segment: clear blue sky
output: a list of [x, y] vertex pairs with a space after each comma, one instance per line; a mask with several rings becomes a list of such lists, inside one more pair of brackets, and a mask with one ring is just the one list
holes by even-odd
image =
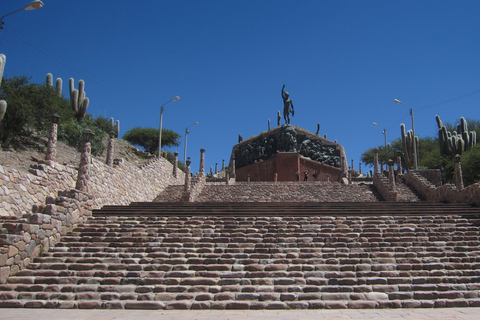
[[[19, 12], [4, 19], [4, 29], [0, 36], [0, 52], [7, 56], [5, 76], [30, 75], [33, 82], [43, 83], [48, 72], [64, 80], [64, 95], [68, 97], [67, 78], [84, 79], [90, 103], [88, 113], [121, 121], [121, 134], [135, 126], [159, 128], [159, 106], [178, 95], [180, 100], [166, 105], [162, 125], [181, 134], [182, 146], [173, 149], [183, 158], [185, 127], [197, 122], [188, 136], [188, 156], [192, 156], [192, 171], [198, 172], [199, 149], [205, 148], [207, 169], [228, 160], [240, 132], [245, 139], [266, 130], [268, 118], [275, 126], [277, 110], [282, 110], [281, 88], [284, 83], [297, 112], [291, 123], [315, 133], [317, 121], [321, 124], [320, 135], [344, 145], [349, 164], [353, 158], [357, 170], [362, 151], [385, 143], [382, 131], [386, 127], [388, 142], [400, 137], [400, 123], [411, 129], [411, 120], [408, 107], [393, 103], [395, 98], [414, 108], [416, 132], [420, 137], [436, 136], [435, 115], [440, 115], [443, 121], [454, 123], [461, 117], [479, 119], [478, 104], [480, 96], [480, 1], [409, 0], [395, 1], [321, 0], [287, 1], [281, 0], [205, 1], [90, 0], [76, 1], [44, 0], [45, 6], [39, 10]], [[24, 6], [29, 0], [1, 0], [0, 16]]]

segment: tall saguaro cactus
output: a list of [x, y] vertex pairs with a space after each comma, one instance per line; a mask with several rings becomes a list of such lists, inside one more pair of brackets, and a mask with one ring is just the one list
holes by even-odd
[[120, 129], [120, 122], [118, 119], [114, 124], [114, 118], [110, 118], [110, 124], [112, 128], [112, 130], [117, 138], [119, 137]]
[[[0, 54], [0, 86], [3, 78], [3, 74], [4, 68], [6, 61], [6, 57], [4, 54]], [[7, 102], [4, 100], [0, 100], [0, 122], [2, 121], [6, 111], [7, 107]]]
[[[78, 89], [75, 89], [74, 84], [74, 79], [70, 77], [69, 82], [69, 90], [71, 103], [73, 111], [76, 113], [76, 117], [78, 121], [81, 121], [84, 117], [87, 111], [89, 104], [89, 99], [86, 95], [85, 88], [85, 84], [84, 80], [79, 80], [78, 85]], [[61, 97], [63, 82], [61, 78], [56, 78], [56, 88], [57, 92]], [[47, 86], [53, 87], [53, 76], [51, 73], [47, 73], [46, 82]]]
[[[411, 130], [410, 129], [407, 133], [405, 130], [405, 125], [401, 123], [401, 133], [403, 150], [404, 156], [404, 160], [406, 165], [409, 169], [415, 167], [415, 154], [414, 147], [416, 147], [416, 153], [418, 156], [418, 149], [419, 141], [418, 136], [413, 137], [413, 131]], [[415, 142], [414, 144], [414, 140], [415, 138]]]
[[[61, 96], [62, 96], [62, 90], [63, 82], [61, 78], [57, 78], [55, 84], [56, 90], [58, 95]], [[48, 73], [46, 77], [46, 85], [50, 87], [53, 87], [53, 75], [50, 73]]]
[[73, 110], [75, 111], [77, 120], [81, 121], [85, 115], [88, 108], [89, 103], [89, 99], [86, 95], [85, 89], [85, 84], [84, 80], [79, 80], [78, 85], [78, 89], [74, 89], [74, 79], [70, 77], [69, 82], [70, 98]]
[[459, 154], [459, 155], [476, 145], [476, 131], [471, 131], [469, 132], [466, 120], [462, 117], [460, 120], [460, 124], [457, 124], [457, 131], [449, 132], [443, 124], [439, 116], [437, 114], [436, 118], [438, 129], [439, 143], [440, 151], [441, 155], [453, 156]]

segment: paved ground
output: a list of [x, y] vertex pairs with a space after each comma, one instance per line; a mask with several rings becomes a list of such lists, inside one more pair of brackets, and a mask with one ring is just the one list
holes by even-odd
[[247, 319], [252, 320], [265, 320], [269, 319], [280, 320], [302, 319], [317, 320], [349, 320], [353, 319], [360, 320], [380, 319], [387, 320], [397, 319], [404, 320], [467, 320], [480, 319], [480, 308], [440, 308], [436, 309], [392, 309], [370, 310], [303, 310], [287, 311], [217, 311], [213, 310], [205, 311], [155, 311], [133, 310], [76, 310], [69, 309], [65, 310], [53, 309], [0, 309], [0, 319], [5, 320], [33, 320], [54, 320], [58, 319], [79, 320], [122, 320], [145, 319], [180, 320], [188, 319], [203, 320], [222, 320], [226, 319], [237, 320]]

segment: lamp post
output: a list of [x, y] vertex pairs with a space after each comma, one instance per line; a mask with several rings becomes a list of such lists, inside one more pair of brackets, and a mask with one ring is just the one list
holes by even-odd
[[[385, 148], [387, 145], [387, 131], [385, 127], [382, 133], [383, 135], [384, 133], [385, 139]], [[377, 123], [373, 122], [374, 127], [375, 126], [379, 126]]]
[[57, 134], [58, 124], [60, 117], [58, 114], [54, 113], [51, 117], [51, 125], [48, 142], [47, 143], [47, 152], [45, 158], [46, 161], [50, 160], [51, 161], [55, 161], [56, 159], [56, 150]]
[[415, 169], [418, 169], [417, 147], [416, 144], [415, 128], [414, 123], [414, 117], [413, 108], [405, 104], [399, 100], [398, 99], [394, 99], [394, 103], [402, 104], [410, 108], [410, 113], [412, 121], [413, 142], [414, 154], [414, 161]]
[[0, 33], [3, 29], [3, 23], [4, 25], [3, 19], [8, 16], [17, 12], [24, 10], [30, 10], [37, 9], [43, 7], [44, 3], [41, 1], [37, 0], [29, 3], [23, 7], [19, 9], [7, 14], [2, 16], [0, 19]]
[[176, 97], [172, 99], [161, 105], [160, 111], [160, 115], [159, 134], [159, 140], [158, 155], [158, 159], [161, 155], [159, 154], [161, 153], [162, 127], [162, 122], [164, 106], [170, 102], [179, 100], [180, 98], [181, 97], [177, 96]]
[[190, 131], [187, 129], [192, 126], [197, 125], [200, 123], [198, 122], [195, 123], [190, 125], [186, 128], [185, 132], [185, 136], [184, 153], [184, 166], [186, 165], [186, 161], [187, 147], [187, 136]]
[[90, 177], [90, 165], [91, 147], [90, 142], [93, 140], [94, 134], [90, 129], [86, 129], [83, 133], [83, 137], [84, 143], [81, 153], [81, 158], [77, 178], [76, 185], [75, 189], [85, 192], [88, 192], [88, 181]]

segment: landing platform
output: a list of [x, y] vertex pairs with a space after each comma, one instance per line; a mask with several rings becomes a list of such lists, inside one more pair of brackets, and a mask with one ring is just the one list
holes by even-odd
[[446, 319], [451, 320], [467, 320], [480, 319], [480, 308], [443, 308], [441, 309], [398, 309], [354, 310], [350, 309], [342, 310], [302, 310], [280, 311], [268, 311], [264, 310], [254, 311], [245, 310], [233, 311], [214, 310], [184, 311], [175, 310], [169, 311], [131, 310], [89, 310], [31, 309], [1, 309], [3, 320], [52, 320], [61, 319], [78, 320], [91, 319], [114, 320], [155, 319], [176, 320], [194, 319], [199, 320], [223, 319], [238, 320], [262, 320], [266, 319], [287, 320], [295, 319], [338, 320], [369, 320], [373, 319], [430, 320]]

